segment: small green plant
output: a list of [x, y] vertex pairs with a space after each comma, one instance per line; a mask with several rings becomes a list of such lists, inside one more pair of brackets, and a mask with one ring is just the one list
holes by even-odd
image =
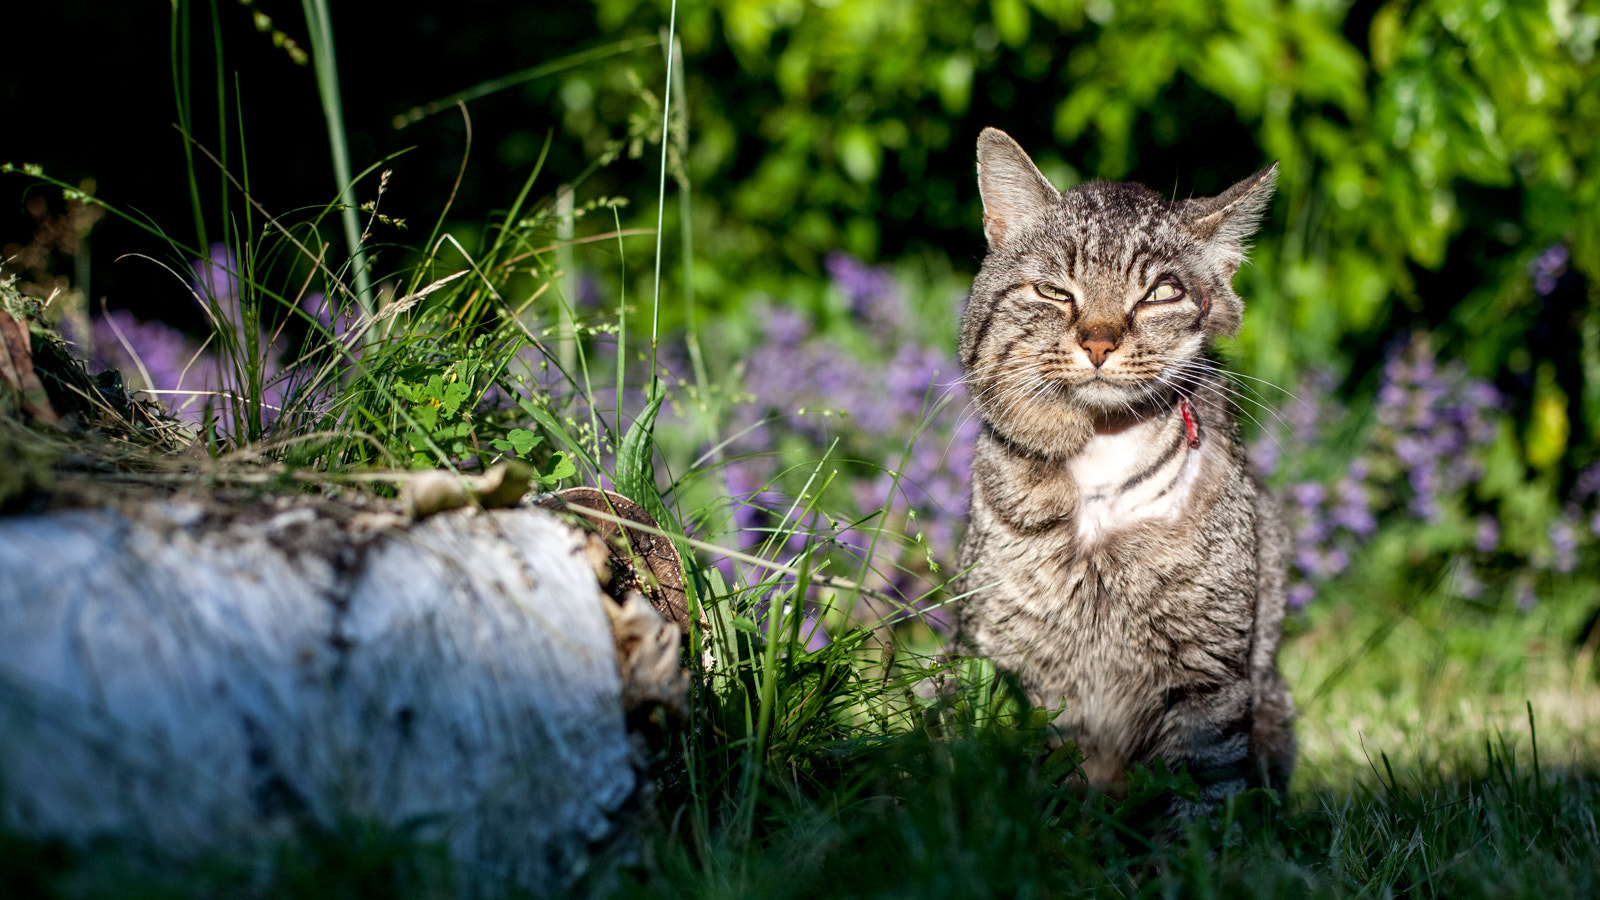
[[451, 457], [463, 457], [473, 452], [473, 425], [470, 414], [461, 409], [469, 394], [469, 385], [458, 380], [445, 383], [444, 376], [433, 374], [423, 383], [397, 382], [393, 387], [395, 395], [409, 403], [408, 416], [416, 421], [417, 426], [407, 432], [408, 446], [413, 451], [412, 464], [413, 468], [432, 468], [437, 461], [428, 450], [436, 445]]

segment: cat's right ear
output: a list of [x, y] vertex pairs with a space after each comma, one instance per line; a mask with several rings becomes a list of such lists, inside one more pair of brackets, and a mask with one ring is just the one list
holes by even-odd
[[981, 132], [977, 145], [977, 165], [979, 186], [984, 210], [984, 231], [989, 244], [993, 248], [1018, 233], [1060, 200], [1061, 194], [1044, 176], [1017, 142], [1000, 130], [990, 127]]

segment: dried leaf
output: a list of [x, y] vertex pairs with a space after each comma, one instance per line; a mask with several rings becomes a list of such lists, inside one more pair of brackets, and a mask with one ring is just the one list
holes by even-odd
[[560, 491], [542, 500], [539, 504], [548, 509], [570, 513], [579, 517], [607, 542], [614, 566], [624, 573], [630, 573], [635, 587], [648, 598], [655, 609], [687, 633], [690, 621], [682, 561], [670, 538], [633, 528], [626, 528], [613, 521], [585, 514], [592, 510], [658, 530], [660, 526], [641, 505], [618, 493], [589, 487], [576, 487]]
[[0, 310], [0, 378], [21, 396], [24, 411], [34, 418], [52, 425], [59, 425], [60, 418], [51, 405], [47, 395], [33, 367], [29, 333], [26, 324], [16, 319], [4, 310]]

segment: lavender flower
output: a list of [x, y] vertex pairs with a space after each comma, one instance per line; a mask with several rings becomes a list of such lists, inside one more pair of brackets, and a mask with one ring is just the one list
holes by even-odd
[[191, 266], [193, 273], [191, 288], [198, 303], [203, 307], [214, 308], [224, 322], [236, 325], [242, 320], [240, 304], [242, 293], [238, 262], [231, 249], [226, 244], [216, 243], [210, 246], [207, 258], [195, 261]]
[[1580, 472], [1574, 483], [1573, 498], [1575, 502], [1581, 503], [1600, 496], [1600, 463], [1595, 463], [1588, 466]]
[[[1395, 345], [1384, 364], [1377, 394], [1376, 425], [1364, 450], [1330, 488], [1315, 480], [1295, 482], [1286, 490], [1296, 544], [1293, 572], [1303, 585], [1337, 575], [1348, 567], [1351, 550], [1377, 531], [1379, 524], [1373, 501], [1379, 497], [1424, 521], [1439, 521], [1469, 483], [1482, 476], [1479, 450], [1493, 440], [1499, 429], [1502, 400], [1492, 384], [1469, 375], [1459, 362], [1439, 363], [1426, 334], [1417, 333]], [[1257, 459], [1292, 471], [1298, 453], [1306, 452], [1320, 422], [1343, 414], [1331, 401], [1320, 399], [1314, 404], [1292, 405], [1284, 412], [1290, 426], [1275, 432], [1290, 452], [1254, 450]], [[1488, 553], [1499, 543], [1498, 527], [1491, 517], [1479, 521], [1475, 544]], [[1321, 398], [1332, 382], [1324, 374], [1314, 395]], [[1310, 597], [1308, 585], [1298, 596]]]
[[805, 651], [812, 652], [822, 649], [831, 643], [831, 638], [820, 618], [813, 613], [808, 612], [803, 616], [799, 632], [804, 640]]
[[1481, 553], [1491, 553], [1499, 546], [1500, 533], [1498, 520], [1491, 516], [1484, 515], [1478, 517], [1474, 543], [1475, 549]]
[[1439, 497], [1457, 490], [1481, 475], [1481, 467], [1472, 461], [1462, 465], [1461, 455], [1492, 440], [1496, 429], [1489, 420], [1500, 409], [1500, 396], [1489, 383], [1468, 375], [1459, 363], [1438, 366], [1426, 335], [1417, 332], [1391, 356], [1384, 369], [1384, 382], [1379, 392], [1377, 445], [1401, 464], [1412, 496], [1408, 507], [1417, 516], [1432, 521], [1440, 515]]
[[1529, 268], [1537, 294], [1542, 297], [1548, 297], [1555, 289], [1562, 275], [1566, 273], [1570, 259], [1568, 248], [1564, 244], [1558, 243], [1548, 248], [1533, 260]]
[[[905, 296], [885, 269], [869, 267], [846, 255], [834, 254], [827, 263], [836, 287], [845, 295], [855, 318], [866, 324], [879, 352], [860, 353], [813, 330], [808, 319], [791, 310], [776, 307], [766, 314], [764, 338], [744, 355], [743, 383], [752, 400], [734, 411], [735, 429], [753, 428], [730, 452], [764, 455], [786, 444], [785, 435], [799, 436], [814, 444], [838, 440], [842, 458], [881, 461], [900, 470], [892, 474], [884, 470], [851, 480], [847, 493], [857, 513], [890, 531], [906, 533], [913, 541], [879, 540], [877, 549], [905, 553], [900, 561], [886, 565], [879, 561], [875, 587], [911, 599], [929, 593], [919, 574], [946, 566], [953, 557], [960, 521], [968, 502], [971, 455], [979, 424], [968, 412], [968, 397], [959, 384], [960, 368], [947, 349], [924, 347], [904, 332]], [[862, 555], [873, 539], [860, 529], [844, 529], [826, 542], [838, 551]], [[738, 504], [753, 496], [753, 484], [733, 482], [748, 476], [730, 472], [729, 492]], [[745, 541], [755, 525], [741, 514], [729, 523], [738, 541]], [[764, 462], [768, 478], [776, 466]]]
[[1577, 533], [1570, 522], [1563, 517], [1550, 522], [1548, 535], [1554, 555], [1552, 566], [1556, 572], [1565, 574], [1573, 571], [1576, 567]]
[[321, 293], [310, 293], [300, 300], [300, 307], [313, 318], [316, 323], [337, 342], [344, 343], [350, 328], [354, 323], [355, 316], [353, 310], [338, 310], [336, 302], [330, 300]]
[[[224, 427], [239, 410], [239, 388], [233, 363], [224, 363], [213, 350], [220, 342], [201, 344], [163, 323], [141, 321], [125, 310], [116, 310], [92, 321], [92, 361], [120, 371], [139, 388], [156, 394], [181, 421], [199, 425], [208, 408]], [[190, 289], [197, 303], [205, 308], [215, 329], [237, 332], [243, 327], [241, 279], [237, 260], [226, 245], [211, 245], [207, 258], [193, 262]], [[268, 351], [260, 363], [262, 419], [269, 423], [278, 417], [289, 389], [278, 362], [284, 348], [281, 344], [268, 345], [268, 335], [262, 334], [260, 343]]]
[[195, 406], [176, 403], [164, 392], [181, 391], [186, 389], [204, 391], [214, 388], [217, 365], [214, 358], [181, 332], [162, 323], [139, 320], [129, 310], [114, 310], [92, 321], [94, 361], [103, 367], [118, 369], [130, 383], [141, 389], [158, 392], [157, 396], [180, 410], [187, 421], [198, 421], [198, 410]]
[[1315, 597], [1315, 590], [1310, 584], [1303, 582], [1292, 584], [1287, 592], [1286, 603], [1292, 609], [1302, 609]]
[[854, 317], [868, 326], [869, 331], [880, 337], [892, 337], [902, 330], [906, 313], [906, 301], [888, 269], [871, 267], [850, 255], [835, 251], [826, 258], [826, 267], [833, 282], [847, 297]]
[[1531, 612], [1538, 606], [1538, 598], [1530, 579], [1525, 575], [1518, 578], [1514, 591], [1516, 609], [1525, 613]]
[[811, 326], [799, 312], [783, 307], [775, 307], [768, 314], [765, 324], [765, 333], [771, 344], [781, 347], [794, 347], [810, 334]]

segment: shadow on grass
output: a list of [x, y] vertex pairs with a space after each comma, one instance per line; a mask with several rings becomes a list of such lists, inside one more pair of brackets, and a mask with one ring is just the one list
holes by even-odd
[[758, 838], [746, 846], [718, 843], [708, 856], [696, 856], [674, 841], [660, 842], [653, 871], [637, 873], [620, 895], [640, 897], [1023, 897], [1084, 896], [1309, 897], [1406, 896], [1430, 897], [1595, 896], [1600, 890], [1600, 764], [1551, 771], [1514, 759], [1503, 744], [1457, 767], [1462, 774], [1447, 778], [1402, 771], [1380, 759], [1377, 777], [1342, 789], [1300, 788], [1283, 801], [1266, 791], [1254, 791], [1169, 842], [1155, 837], [1147, 800], [1179, 785], [1173, 776], [1145, 772], [1126, 802], [1082, 796], [1059, 786], [1062, 763], [1028, 740], [1001, 735], [944, 742], [909, 737], [863, 755], [861, 787], [821, 801], [776, 803]]
[[[1083, 795], [1061, 784], [1075, 763], [1069, 750], [1048, 751], [1035, 733], [995, 728], [979, 736], [947, 740], [911, 735], [848, 750], [850, 776], [807, 797], [770, 780], [750, 840], [714, 837], [705, 846], [665, 828], [649, 840], [648, 864], [619, 871], [602, 866], [573, 896], [662, 897], [1069, 897], [1073, 896], [1320, 897], [1562, 897], [1600, 894], [1600, 763], [1550, 770], [1494, 744], [1447, 777], [1395, 766], [1379, 754], [1371, 777], [1347, 788], [1299, 787], [1283, 802], [1269, 792], [1253, 792], [1169, 841], [1153, 837], [1152, 799], [1183, 788], [1183, 778], [1158, 772], [1136, 776], [1127, 801]], [[398, 831], [351, 825], [285, 842], [263, 863], [214, 858], [177, 866], [159, 864], [128, 848], [107, 845], [78, 848], [0, 833], [0, 897], [371, 897], [514, 896], [505, 886], [479, 882], [450, 863], [439, 846], [417, 843]]]

